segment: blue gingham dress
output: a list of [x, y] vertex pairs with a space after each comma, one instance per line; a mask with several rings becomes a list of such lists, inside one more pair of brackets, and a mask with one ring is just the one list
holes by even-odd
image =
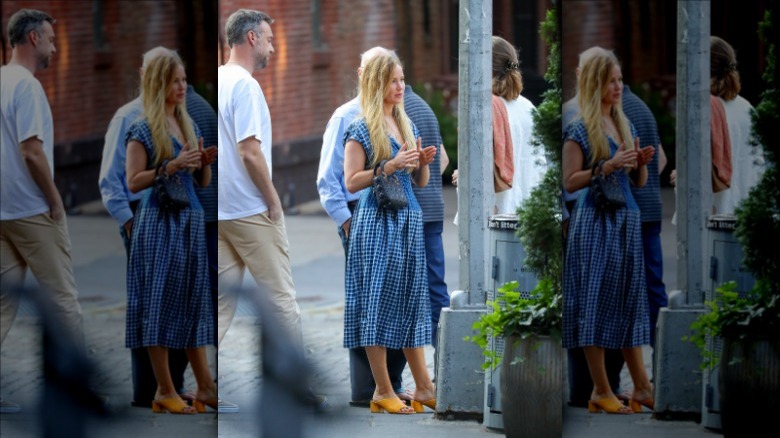
[[[186, 171], [179, 171], [178, 175], [183, 179], [191, 206], [171, 214], [159, 208], [153, 189], [146, 190], [136, 211], [131, 236], [131, 248], [128, 271], [126, 334], [126, 347], [133, 348], [152, 346], [161, 346], [178, 349], [199, 347], [214, 344], [214, 319], [208, 272], [204, 212], [194, 190], [192, 176]], [[148, 156], [147, 169], [155, 169], [151, 133], [146, 118], [134, 122], [127, 132], [126, 141], [135, 140], [143, 144]], [[175, 156], [183, 146], [172, 136]], [[196, 135], [200, 137], [199, 129], [195, 126]]]
[[[422, 212], [412, 190], [411, 175], [403, 170], [394, 173], [400, 178], [409, 204], [407, 208], [397, 211], [389, 211], [379, 208], [370, 186], [361, 192], [352, 219], [349, 238], [346, 277], [346, 292], [344, 318], [344, 346], [349, 349], [364, 346], [381, 346], [394, 349], [421, 347], [431, 343], [431, 317], [425, 255]], [[344, 144], [349, 140], [355, 140], [363, 146], [367, 157], [367, 169], [373, 157], [373, 149], [364, 117], [352, 122], [346, 130]], [[393, 156], [397, 155], [400, 145], [390, 136]], [[415, 138], [421, 136], [416, 127], [412, 125]]]
[[[628, 174], [617, 170], [616, 174], [628, 204], [614, 213], [598, 211], [595, 207], [588, 187], [583, 189], [572, 212], [569, 228], [563, 280], [563, 348], [594, 346], [615, 349], [635, 347], [648, 344], [650, 331], [642, 243], [640, 211], [632, 195]], [[579, 117], [569, 124], [564, 133], [564, 140], [572, 140], [580, 144], [587, 167], [591, 148], [583, 121]], [[610, 157], [615, 154], [619, 146], [609, 137]], [[636, 137], [636, 130], [631, 126], [632, 136]]]

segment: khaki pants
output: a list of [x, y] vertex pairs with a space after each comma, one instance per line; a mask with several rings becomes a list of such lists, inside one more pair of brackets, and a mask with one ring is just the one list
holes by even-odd
[[26, 218], [0, 222], [0, 299], [0, 344], [4, 340], [18, 311], [19, 299], [17, 288], [23, 284], [28, 266], [44, 290], [45, 296], [49, 297], [57, 314], [71, 330], [79, 343], [83, 343], [83, 321], [72, 266], [70, 238], [68, 233], [66, 221], [56, 222], [46, 213]]
[[272, 223], [266, 211], [256, 215], [240, 219], [219, 221], [218, 230], [219, 289], [218, 300], [218, 346], [224, 336], [235, 314], [237, 298], [234, 292], [240, 287], [247, 267], [260, 288], [261, 293], [266, 294], [270, 308], [277, 320], [287, 332], [292, 341], [302, 345], [300, 310], [296, 300], [296, 293], [291, 274], [287, 236], [283, 219], [278, 223]]

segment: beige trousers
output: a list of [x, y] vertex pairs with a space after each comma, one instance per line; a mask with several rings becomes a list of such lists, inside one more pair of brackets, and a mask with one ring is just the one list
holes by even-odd
[[235, 313], [238, 297], [234, 294], [241, 286], [246, 267], [250, 271], [260, 290], [268, 298], [269, 310], [287, 332], [292, 341], [302, 347], [302, 335], [300, 313], [290, 267], [288, 241], [283, 218], [279, 223], [271, 222], [267, 212], [240, 219], [218, 221], [218, 256], [219, 260], [218, 283], [218, 346], [230, 326]]
[[0, 222], [0, 301], [0, 344], [4, 340], [18, 311], [19, 302], [18, 287], [23, 285], [26, 273], [29, 267], [47, 297], [50, 297], [55, 310], [78, 339], [78, 343], [83, 343], [83, 326], [82, 313], [72, 268], [71, 247], [66, 220], [57, 223], [46, 213], [26, 218]]

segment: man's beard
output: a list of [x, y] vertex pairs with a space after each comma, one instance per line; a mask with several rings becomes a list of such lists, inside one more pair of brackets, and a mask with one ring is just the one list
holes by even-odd
[[269, 54], [269, 56], [261, 57], [259, 59], [257, 63], [257, 69], [262, 69], [266, 68], [269, 62], [270, 56]]
[[52, 57], [48, 56], [43, 55], [45, 56], [40, 56], [38, 60], [38, 67], [39, 69], [43, 69], [48, 68], [50, 64], [51, 58]]

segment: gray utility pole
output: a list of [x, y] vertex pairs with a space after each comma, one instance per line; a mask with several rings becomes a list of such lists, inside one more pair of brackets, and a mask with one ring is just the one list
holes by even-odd
[[701, 412], [702, 400], [702, 374], [700, 368], [701, 358], [697, 347], [690, 342], [682, 341], [682, 337], [690, 334], [690, 325], [697, 316], [703, 312], [705, 269], [708, 265], [705, 260], [706, 215], [711, 207], [711, 164], [709, 99], [710, 91], [710, 2], [678, 2], [677, 31], [677, 119], [676, 143], [677, 181], [677, 276], [680, 289], [669, 293], [669, 307], [662, 310], [659, 316], [656, 352], [655, 380], [656, 384], [655, 405], [656, 416], [677, 417], [695, 416]]
[[489, 247], [488, 242], [488, 214], [493, 204], [492, 108], [491, 104], [492, 82], [491, 64], [492, 56], [492, 3], [478, 0], [459, 0], [459, 46], [458, 155], [459, 182], [458, 193], [459, 241], [460, 263], [459, 270], [461, 290], [454, 291], [451, 298], [451, 307], [443, 309], [440, 319], [437, 370], [437, 419], [481, 418], [484, 407], [484, 373], [481, 368], [484, 358], [476, 345], [462, 339], [473, 334], [472, 325], [482, 315], [486, 313], [486, 290], [488, 286]]

